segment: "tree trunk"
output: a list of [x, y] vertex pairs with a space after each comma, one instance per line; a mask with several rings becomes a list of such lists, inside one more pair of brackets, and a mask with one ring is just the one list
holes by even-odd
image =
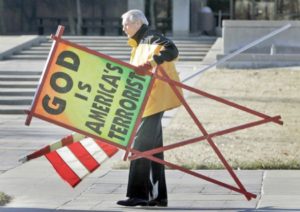
[[82, 18], [81, 7], [80, 0], [76, 0], [77, 17], [77, 26], [76, 24], [77, 31], [77, 35], [81, 35], [82, 34], [81, 30], [82, 24]]
[[150, 20], [151, 24], [150, 27], [151, 29], [155, 29], [156, 28], [156, 24], [155, 11], [155, 0], [150, 0], [150, 12], [149, 10], [150, 14]]
[[75, 35], [76, 33], [76, 28], [74, 19], [73, 10], [73, 6], [72, 2], [74, 1], [71, 0], [67, 0], [67, 14], [69, 25], [71, 35]]
[[6, 32], [6, 27], [4, 17], [4, 0], [0, 0], [0, 34], [5, 34]]

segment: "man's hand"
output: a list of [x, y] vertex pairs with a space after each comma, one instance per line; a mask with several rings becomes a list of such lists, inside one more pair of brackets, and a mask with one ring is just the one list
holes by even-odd
[[150, 70], [151, 72], [152, 67], [150, 63], [151, 62], [147, 62], [143, 64], [138, 66], [135, 68], [135, 72], [140, 75], [148, 75], [150, 74], [147, 74], [147, 72], [149, 73]]

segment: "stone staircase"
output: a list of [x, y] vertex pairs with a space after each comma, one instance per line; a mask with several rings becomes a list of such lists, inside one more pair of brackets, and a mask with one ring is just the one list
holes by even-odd
[[[7, 58], [3, 61], [0, 61], [0, 114], [20, 114], [24, 113], [24, 110], [29, 109], [35, 92], [38, 85], [38, 82], [52, 44], [52, 40], [49, 39], [39, 44], [15, 53]], [[101, 37], [91, 36], [87, 36], [83, 37], [79, 36], [64, 36], [63, 38], [76, 43], [124, 61], [129, 61], [130, 48], [127, 45], [126, 37], [106, 36]], [[180, 53], [179, 62], [186, 62], [201, 63], [201, 62], [212, 45], [215, 41], [215, 38], [211, 38], [189, 38], [173, 39], [178, 48]]]

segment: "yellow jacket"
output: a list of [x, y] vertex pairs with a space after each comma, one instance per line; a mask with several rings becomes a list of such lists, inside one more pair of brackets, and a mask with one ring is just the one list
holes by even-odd
[[[151, 92], [142, 117], [145, 117], [164, 111], [179, 107], [181, 103], [173, 91], [169, 84], [163, 81], [156, 79]], [[153, 58], [154, 55], [158, 55], [164, 50], [163, 46], [155, 43], [145, 42], [140, 42], [139, 44], [133, 39], [129, 39], [128, 43], [132, 48], [131, 56], [130, 61], [131, 64], [136, 66], [141, 65], [149, 61], [152, 66], [157, 65]], [[161, 64], [160, 64], [172, 80], [180, 81], [178, 74], [175, 67], [174, 60], [172, 61], [165, 61]], [[177, 89], [182, 93], [182, 89], [178, 88]], [[162, 75], [158, 70], [158, 74], [162, 76]]]

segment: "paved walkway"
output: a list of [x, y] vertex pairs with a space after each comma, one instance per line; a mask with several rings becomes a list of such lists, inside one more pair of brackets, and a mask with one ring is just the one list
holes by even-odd
[[[270, 171], [260, 170], [238, 170], [236, 173], [247, 190], [256, 194], [257, 198], [250, 201], [246, 200], [243, 195], [191, 176], [174, 170], [167, 170], [167, 181], [169, 197], [169, 207], [165, 208], [151, 207], [144, 207], [128, 208], [115, 205], [116, 200], [125, 199], [128, 170], [114, 170], [110, 168], [114, 160], [121, 160], [122, 151], [111, 160], [88, 177], [74, 189], [70, 187], [60, 179], [45, 158], [36, 159], [22, 165], [18, 162], [19, 158], [48, 144], [70, 133], [69, 131], [34, 118], [30, 127], [24, 125], [26, 115], [11, 116], [7, 115], [0, 115], [0, 191], [4, 192], [13, 197], [13, 201], [4, 207], [0, 207], [0, 211], [9, 212], [15, 211], [20, 212], [77, 211], [204, 211], [300, 211], [300, 170], [274, 170]], [[230, 184], [235, 185], [226, 170], [198, 170], [197, 172]], [[181, 68], [198, 69], [198, 65], [181, 64]]]
[[[235, 171], [247, 190], [257, 195], [257, 198], [247, 202], [244, 196], [232, 191], [218, 186], [175, 170], [167, 170], [167, 181], [169, 197], [169, 208], [147, 207], [128, 208], [115, 205], [116, 201], [125, 198], [128, 170], [111, 170], [109, 163], [97, 170], [83, 181], [74, 189], [62, 181], [45, 158], [39, 158], [6, 171], [0, 175], [0, 185], [1, 191], [13, 196], [13, 201], [5, 207], [1, 208], [0, 211], [13, 212], [33, 211], [42, 212], [55, 210], [62, 211], [145, 211], [149, 210], [162, 211], [281, 211], [300, 211], [300, 171], [282, 170], [283, 171], [275, 170], [270, 171], [258, 170], [243, 170]], [[231, 178], [225, 170], [198, 170], [197, 172], [222, 181], [235, 185]], [[31, 138], [37, 143], [40, 136], [38, 133], [30, 130], [33, 134]], [[8, 148], [9, 144], [3, 144], [5, 139], [1, 130], [1, 145]], [[17, 161], [17, 154], [11, 154], [11, 160]], [[119, 159], [121, 155], [117, 155], [115, 159]], [[13, 148], [7, 152], [13, 153]]]

